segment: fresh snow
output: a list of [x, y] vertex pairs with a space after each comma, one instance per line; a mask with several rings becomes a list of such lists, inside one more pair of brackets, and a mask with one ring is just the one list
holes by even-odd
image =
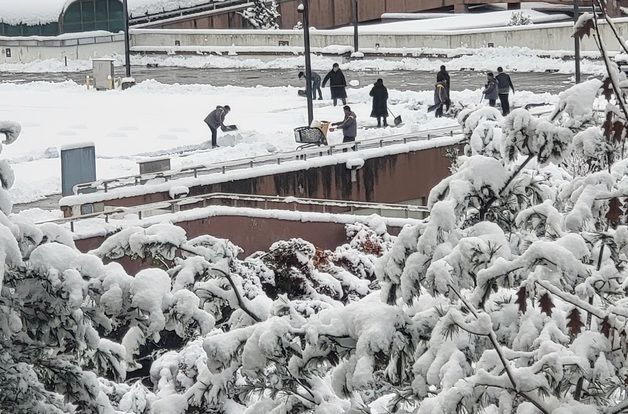
[[[509, 10], [475, 14], [469, 13], [454, 15], [447, 17], [439, 17], [431, 19], [417, 20], [411, 20], [398, 22], [366, 25], [361, 25], [359, 29], [361, 33], [404, 33], [419, 32], [440, 31], [463, 30], [496, 27], [507, 27], [512, 15], [521, 11], [519, 10]], [[567, 14], [548, 14], [532, 10], [527, 10], [522, 13], [528, 16], [533, 23], [544, 23], [570, 19]], [[341, 33], [352, 32], [353, 27], [342, 27], [334, 31]]]
[[[49, 23], [58, 21], [61, 14], [75, 0], [0, 0], [0, 21], [11, 24], [18, 24], [23, 23], [29, 25], [35, 25]], [[147, 14], [152, 14], [169, 11], [221, 1], [218, 0], [128, 0], [129, 13], [130, 17], [140, 17]]]
[[[38, 82], [26, 84], [0, 84], [0, 93], [11, 105], [6, 107], [2, 118], [18, 121], [23, 126], [20, 139], [4, 149], [3, 158], [10, 162], [15, 171], [16, 183], [9, 193], [14, 203], [32, 202], [60, 191], [60, 167], [58, 147], [89, 141], [95, 143], [97, 156], [97, 179], [103, 179], [138, 174], [137, 160], [185, 150], [198, 150], [188, 156], [172, 155], [172, 168], [176, 169], [296, 149], [292, 129], [306, 124], [305, 100], [297, 96], [297, 89], [292, 87], [271, 88], [267, 87], [244, 88], [235, 86], [215, 87], [208, 85], [166, 85], [153, 81], [145, 81], [126, 91], [97, 92], [71, 82], [58, 83]], [[433, 91], [407, 92], [390, 90], [390, 107], [394, 113], [402, 116], [405, 122], [401, 128], [376, 129], [360, 129], [357, 140], [455, 125], [455, 120], [446, 118], [436, 119], [426, 109], [433, 101]], [[240, 130], [235, 133], [219, 133], [220, 149], [208, 150], [209, 128], [202, 122], [209, 111], [221, 104], [231, 104], [232, 111], [227, 118], [227, 123], [239, 125]], [[357, 114], [359, 126], [373, 126], [377, 122], [370, 117], [371, 103], [369, 86], [348, 89], [349, 103]], [[342, 119], [342, 110], [326, 101], [315, 101], [315, 117], [320, 120], [337, 121]], [[535, 102], [556, 102], [557, 97], [547, 94], [537, 95], [519, 90], [513, 98], [515, 106]], [[479, 103], [480, 91], [478, 84], [478, 89], [452, 93], [452, 98], [466, 105]], [[328, 139], [333, 145], [342, 141], [341, 132], [331, 132]], [[323, 96], [330, 96], [327, 88]]]

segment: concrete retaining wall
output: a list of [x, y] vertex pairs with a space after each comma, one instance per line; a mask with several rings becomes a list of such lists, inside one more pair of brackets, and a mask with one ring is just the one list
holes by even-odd
[[25, 38], [5, 37], [0, 37], [0, 63], [26, 63], [41, 60], [53, 59], [64, 60], [85, 60], [124, 53], [124, 43], [122, 34], [98, 36], [89, 35], [69, 38], [55, 37], [29, 37]]
[[[430, 48], [449, 49], [463, 47], [472, 48], [493, 47], [524, 47], [541, 50], [573, 50], [574, 41], [572, 37], [573, 24], [569, 22], [502, 28], [479, 29], [460, 31], [439, 32], [389, 33], [360, 33], [360, 48]], [[231, 46], [252, 47], [302, 46], [302, 32], [291, 30], [258, 31], [242, 30], [183, 30], [161, 29], [132, 29], [132, 46], [138, 51], [149, 51], [152, 46], [157, 51], [162, 51], [166, 48], [176, 51], [175, 43], [183, 48], [198, 47], [227, 47]], [[339, 33], [334, 31], [315, 30], [311, 31], [311, 46], [317, 48], [323, 48], [332, 45], [352, 46], [353, 42], [352, 33]], [[603, 37], [610, 50], [620, 50], [607, 24], [602, 24]], [[623, 39], [628, 36], [628, 18], [616, 19], [616, 25]], [[586, 38], [581, 43], [583, 51], [597, 51], [594, 40]]]

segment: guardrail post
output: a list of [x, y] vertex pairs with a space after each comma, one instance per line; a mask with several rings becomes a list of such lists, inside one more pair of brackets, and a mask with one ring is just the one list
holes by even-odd
[[380, 140], [379, 143], [380, 148], [384, 147], [383, 146], [383, 140]]
[[222, 166], [222, 174], [226, 174], [226, 166]]
[[403, 139], [403, 143], [406, 144], [407, 144], [407, 137], [404, 137]]
[[109, 214], [105, 214], [105, 222], [108, 223], [109, 223]]
[[108, 191], [108, 184], [105, 180], [104, 185], [104, 190], [106, 194]]
[[198, 169], [196, 168], [193, 169], [194, 177], [194, 178], [198, 178]]
[[281, 163], [281, 159], [279, 156], [277, 159], [277, 165], [280, 165]]
[[431, 138], [431, 134], [428, 133], [427, 136], [427, 140], [430, 140]]
[[142, 211], [140, 211], [142, 210], [138, 211], [138, 219], [141, 220], [142, 220]]
[[74, 225], [74, 221], [72, 221], [74, 220], [70, 221], [70, 226], [71, 232], [74, 232], [75, 227]]

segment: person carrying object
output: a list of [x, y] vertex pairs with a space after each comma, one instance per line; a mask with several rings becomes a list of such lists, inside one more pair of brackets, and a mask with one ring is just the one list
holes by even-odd
[[373, 98], [372, 103], [372, 108], [371, 117], [376, 118], [378, 127], [382, 127], [382, 118], [384, 127], [388, 126], [387, 122], [388, 112], [387, 104], [388, 96], [388, 89], [384, 86], [383, 79], [379, 78], [375, 83], [373, 87], [370, 92], [370, 96]]
[[484, 97], [488, 100], [491, 107], [495, 107], [496, 101], [498, 97], [498, 83], [494, 76], [492, 72], [487, 72], [487, 82], [482, 93]]
[[[322, 100], [321, 79], [320, 75], [313, 71], [311, 71], [310, 74], [311, 80], [311, 85], [312, 99], [316, 100], [316, 95], [318, 91], [319, 100]], [[306, 78], [304, 72], [299, 72], [298, 77], [300, 79]]]
[[[357, 121], [356, 114], [352, 111], [350, 107], [345, 105], [343, 108], [344, 112], [344, 119], [338, 122], [332, 123], [332, 126], [336, 126], [336, 129], [342, 129], [343, 133], [343, 143], [354, 142], [357, 136]], [[331, 128], [330, 131], [334, 131], [334, 128]], [[343, 152], [347, 151], [345, 149]]]
[[338, 63], [334, 63], [331, 71], [327, 74], [323, 80], [322, 87], [326, 87], [325, 86], [329, 80], [330, 86], [331, 97], [333, 100], [333, 105], [336, 106], [338, 98], [342, 100], [343, 105], [346, 105], [346, 101], [347, 95], [346, 91], [347, 83], [345, 77], [343, 73], [340, 69]]
[[222, 106], [218, 106], [211, 112], [207, 116], [203, 121], [207, 124], [211, 131], [212, 148], [217, 148], [217, 131], [219, 127], [226, 128], [224, 124], [225, 117], [230, 111], [230, 106], [226, 105]]
[[440, 70], [437, 74], [437, 82], [446, 82], [444, 83], [446, 94], [447, 100], [445, 106], [446, 104], [446, 110], [449, 111], [451, 102], [450, 95], [451, 82], [450, 81], [450, 76], [446, 69], [445, 65], [441, 65]]
[[503, 72], [503, 67], [497, 67], [498, 74], [496, 77], [498, 84], [498, 94], [501, 105], [503, 116], [509, 115], [510, 111], [509, 95], [509, 91], [511, 88], [514, 95], [515, 89], [511, 79], [509, 75]]

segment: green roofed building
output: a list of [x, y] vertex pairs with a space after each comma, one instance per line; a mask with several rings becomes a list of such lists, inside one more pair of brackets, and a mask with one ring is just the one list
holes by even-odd
[[124, 30], [124, 21], [123, 8], [121, 0], [0, 0], [0, 36], [16, 37], [21, 36], [55, 36], [66, 33], [84, 32], [101, 30], [115, 33]]

